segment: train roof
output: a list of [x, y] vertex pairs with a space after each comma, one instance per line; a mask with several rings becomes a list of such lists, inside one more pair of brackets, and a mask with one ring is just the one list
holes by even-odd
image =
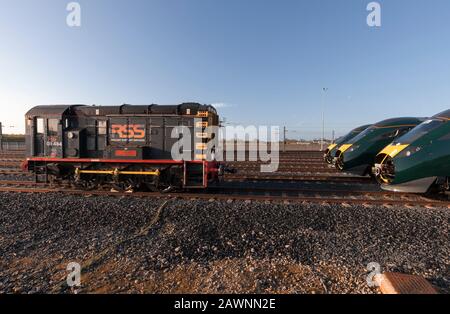
[[38, 116], [43, 114], [46, 115], [61, 115], [65, 114], [73, 108], [77, 106], [84, 106], [82, 105], [40, 105], [34, 107], [27, 112], [25, 116]]
[[351, 132], [361, 132], [368, 128], [368, 127], [372, 126], [372, 124], [368, 124], [366, 125], [360, 126], [352, 130]]
[[417, 125], [426, 120], [424, 119], [426, 118], [410, 117], [399, 117], [397, 118], [393, 118], [385, 120], [379, 122], [374, 125], [376, 127], [388, 127], [392, 126], [393, 127], [403, 125]]
[[434, 116], [433, 118], [441, 118], [450, 119], [450, 109], [445, 111], [444, 111]]
[[114, 115], [127, 114], [131, 115], [146, 114], [159, 114], [172, 115], [191, 114], [195, 115], [199, 111], [207, 111], [217, 114], [216, 109], [210, 105], [204, 105], [197, 103], [184, 103], [177, 105], [159, 105], [155, 104], [147, 105], [132, 105], [126, 104], [118, 106], [98, 106], [94, 105], [90, 106], [86, 105], [44, 105], [34, 107], [26, 113], [26, 116], [32, 117], [42, 115], [67, 115], [71, 114], [80, 115], [98, 115], [102, 116], [109, 115]]

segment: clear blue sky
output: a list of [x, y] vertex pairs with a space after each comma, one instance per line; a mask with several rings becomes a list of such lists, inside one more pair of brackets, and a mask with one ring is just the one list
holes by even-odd
[[382, 0], [382, 25], [380, 29], [369, 28], [366, 23], [368, 0], [158, 0], [126, 1], [80, 0], [82, 24], [80, 28], [69, 28], [66, 24], [68, 0], [0, 0], [0, 120], [6, 125], [4, 132], [23, 131], [23, 114], [33, 105], [58, 103], [115, 104], [146, 104], [150, 103], [171, 104], [187, 101], [222, 104], [219, 112], [231, 123], [287, 126], [289, 130], [297, 130], [296, 136], [309, 137], [321, 135], [321, 87], [330, 88], [325, 98], [327, 136], [334, 128], [339, 135], [355, 126], [397, 116], [429, 116], [450, 107], [450, 0]]

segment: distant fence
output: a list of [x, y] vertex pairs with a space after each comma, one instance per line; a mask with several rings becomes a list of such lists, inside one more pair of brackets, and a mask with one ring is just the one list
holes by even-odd
[[16, 150], [25, 150], [25, 140], [24, 136], [18, 136], [0, 135], [0, 150], [8, 151], [9, 150], [13, 151]]
[[25, 143], [23, 142], [8, 142], [0, 141], [0, 150], [6, 150], [4, 151], [11, 150], [25, 150]]
[[[332, 141], [327, 140], [321, 145], [320, 142], [312, 142], [314, 141], [308, 142], [304, 141], [302, 142], [298, 142], [290, 141], [285, 143], [280, 141], [278, 144], [279, 151], [321, 151], [322, 146], [325, 150]], [[249, 146], [251, 144], [247, 142], [243, 145], [245, 151], [253, 150], [258, 148], [260, 143], [255, 141], [251, 142], [252, 148], [251, 150]], [[239, 145], [235, 142], [233, 147], [233, 142], [229, 141], [226, 141], [223, 148], [226, 152], [228, 149], [232, 149], [236, 150]], [[264, 146], [270, 151], [272, 146], [270, 142], [268, 143], [263, 142]], [[242, 143], [239, 144], [242, 145]]]

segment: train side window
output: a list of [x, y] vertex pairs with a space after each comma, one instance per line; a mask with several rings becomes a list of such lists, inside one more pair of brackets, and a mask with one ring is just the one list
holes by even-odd
[[107, 133], [107, 121], [98, 121], [98, 135], [106, 135]]
[[50, 136], [57, 136], [58, 134], [58, 128], [59, 120], [57, 119], [48, 119], [47, 124], [48, 122], [48, 131], [47, 135]]
[[42, 118], [36, 118], [36, 133], [39, 134], [43, 135], [44, 133], [44, 119]]

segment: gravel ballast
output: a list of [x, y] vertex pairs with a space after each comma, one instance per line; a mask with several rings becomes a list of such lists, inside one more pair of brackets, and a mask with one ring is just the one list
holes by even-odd
[[[450, 213], [447, 208], [403, 208], [397, 207], [306, 204], [282, 204], [241, 201], [193, 200], [98, 196], [87, 197], [54, 193], [38, 194], [0, 193], [0, 293], [59, 293], [63, 292], [178, 293], [378, 293], [378, 289], [367, 286], [367, 265], [372, 262], [378, 263], [383, 271], [393, 271], [424, 276], [443, 293], [450, 293], [450, 262], [449, 223]], [[81, 289], [71, 289], [66, 285], [67, 266], [71, 261], [82, 265]]]

